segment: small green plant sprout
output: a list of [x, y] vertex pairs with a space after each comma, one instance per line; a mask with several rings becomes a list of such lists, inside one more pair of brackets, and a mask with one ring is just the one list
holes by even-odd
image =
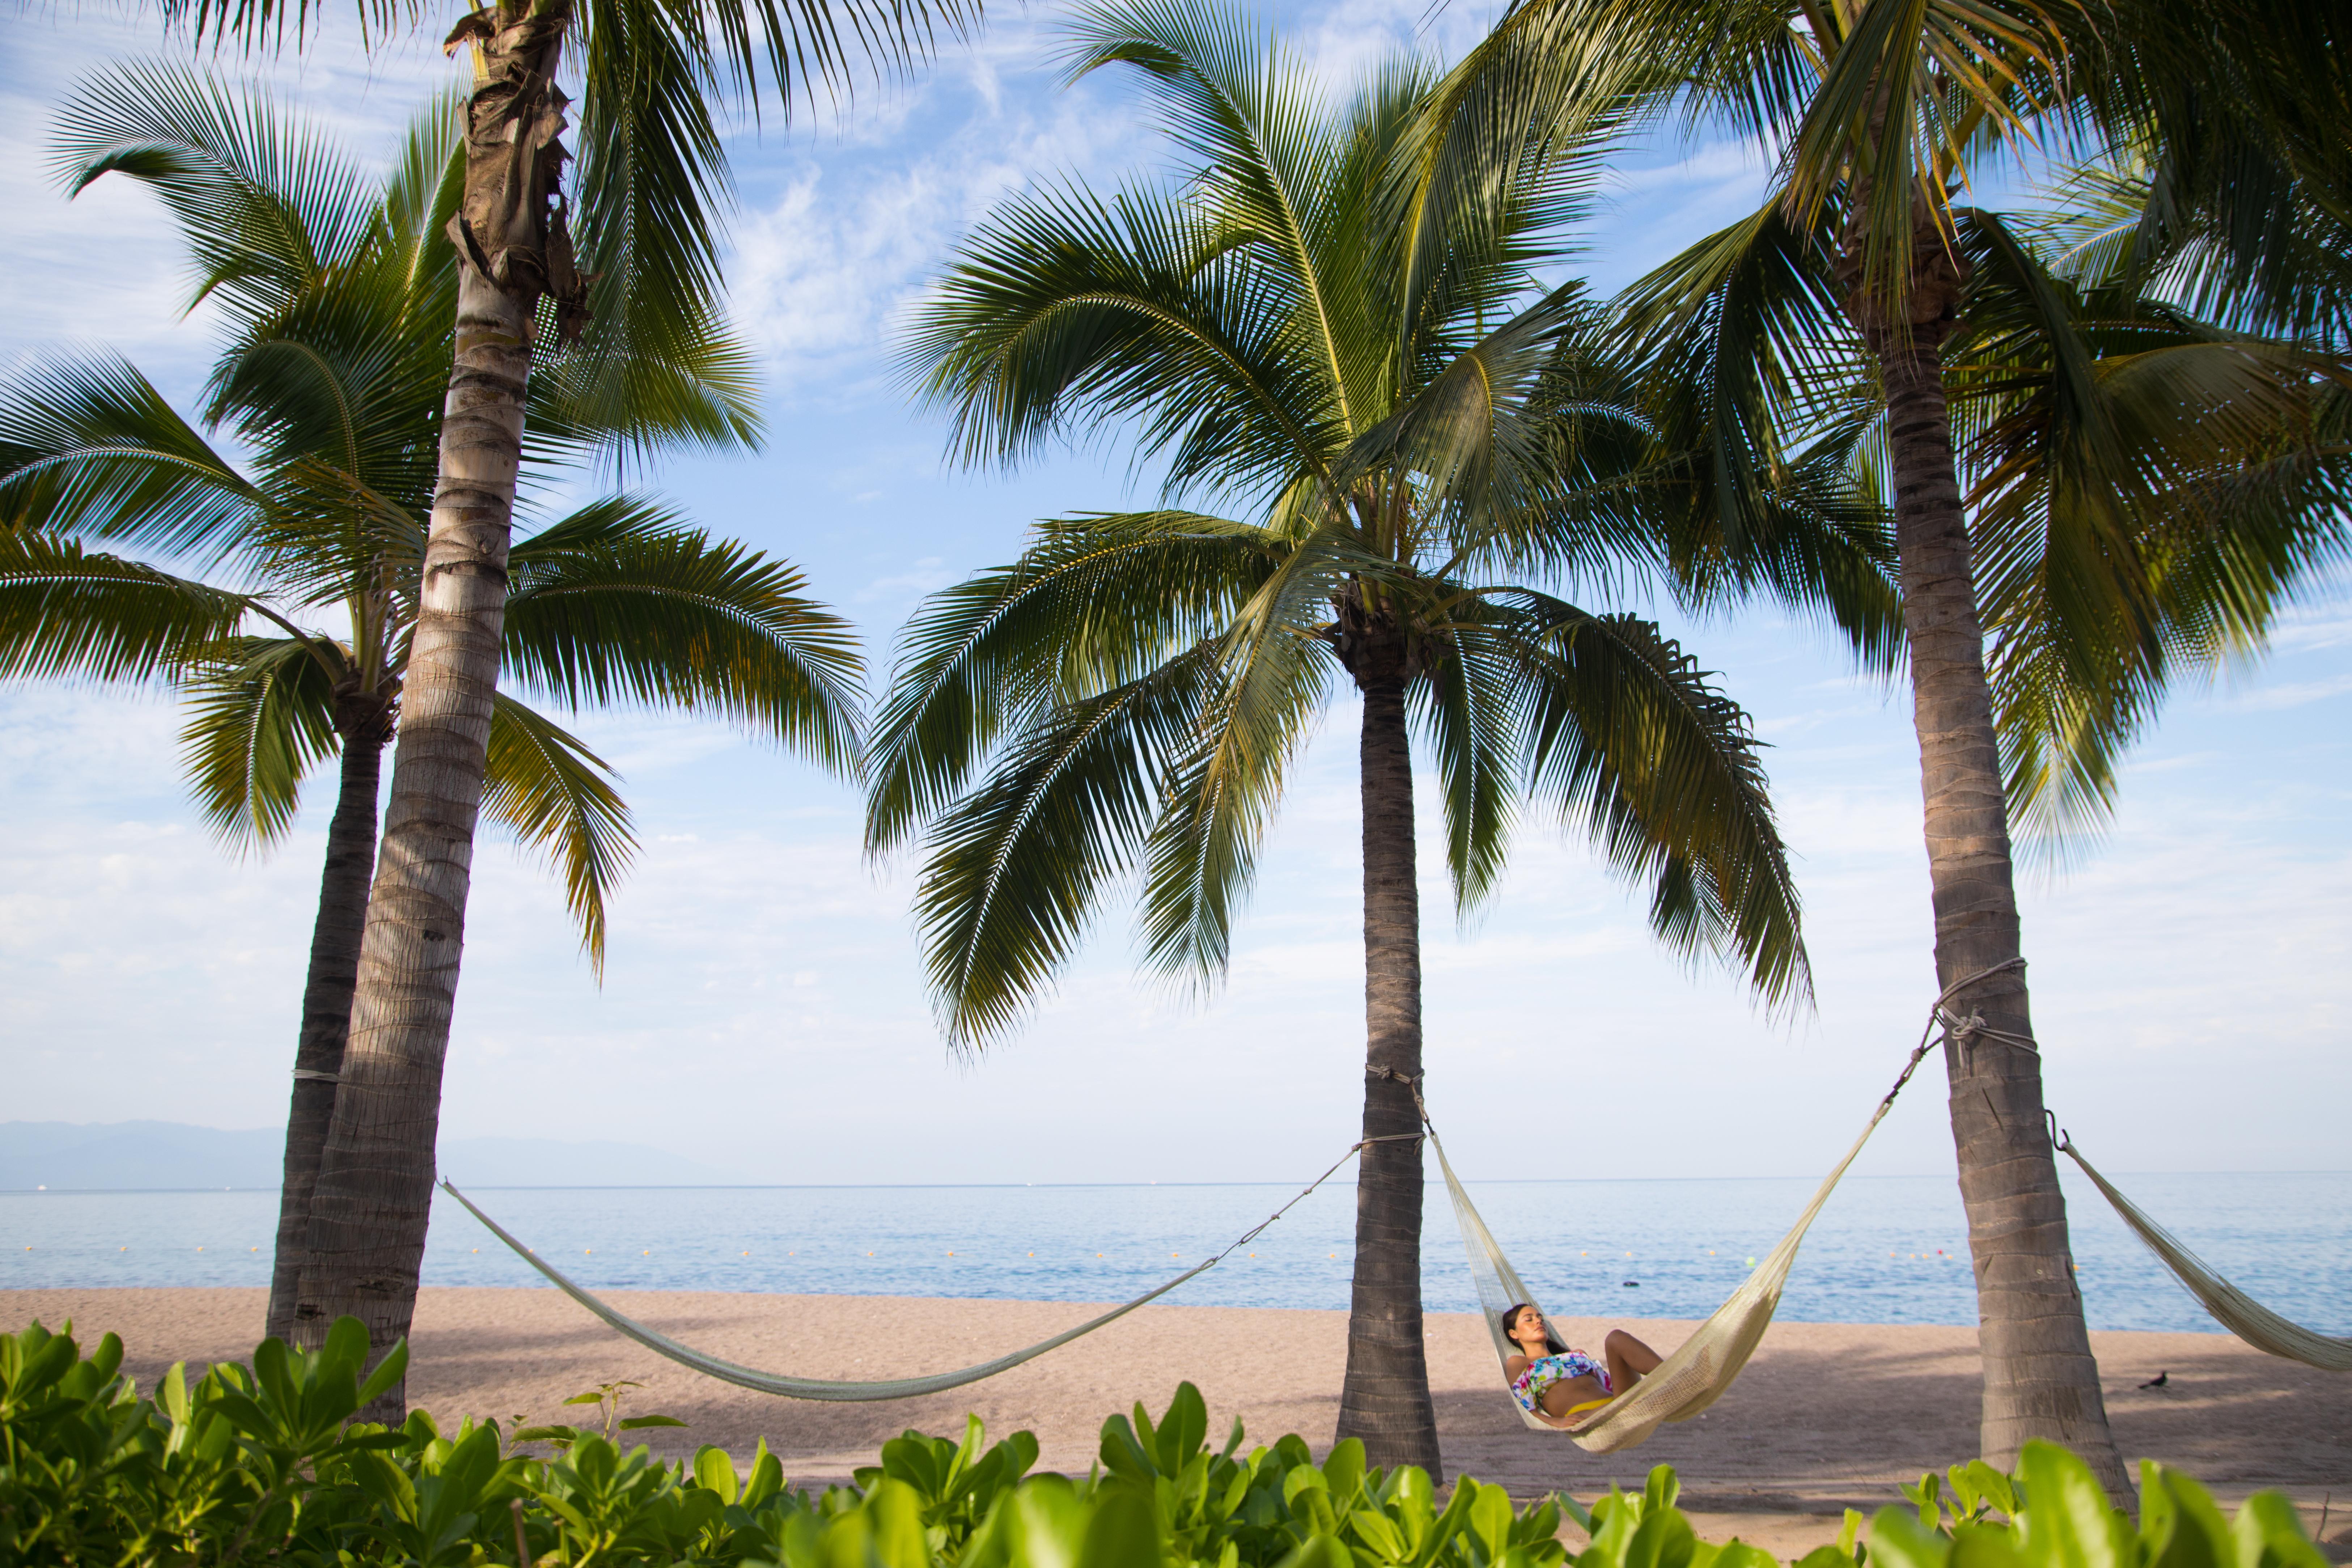
[[[2019, 1511], [2023, 1495], [2023, 1485], [1978, 1458], [1951, 1466], [1941, 1478], [1934, 1472], [1923, 1472], [1917, 1484], [1901, 1487], [1904, 1497], [1915, 1506], [1923, 1525], [1931, 1530], [1983, 1522], [1992, 1511], [2012, 1519]], [[1950, 1497], [1943, 1495], [1948, 1485]]]
[[[563, 1401], [565, 1406], [592, 1405], [598, 1407], [602, 1423], [601, 1435], [607, 1443], [616, 1442], [618, 1433], [657, 1427], [686, 1427], [689, 1423], [671, 1415], [657, 1414], [622, 1417], [620, 1412], [625, 1390], [645, 1386], [635, 1380], [614, 1380], [573, 1395]], [[519, 1427], [514, 1434], [514, 1442], [549, 1441], [562, 1448], [596, 1433], [593, 1428], [565, 1424], [551, 1424]]]

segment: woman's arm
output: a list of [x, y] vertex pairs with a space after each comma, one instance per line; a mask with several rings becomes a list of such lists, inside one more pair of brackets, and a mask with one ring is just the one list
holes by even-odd
[[1522, 1353], [1514, 1353], [1506, 1357], [1503, 1364], [1507, 1379], [1516, 1381], [1531, 1364], [1530, 1358]]

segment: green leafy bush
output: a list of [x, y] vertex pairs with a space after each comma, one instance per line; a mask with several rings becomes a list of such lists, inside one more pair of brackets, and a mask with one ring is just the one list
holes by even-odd
[[[267, 1562], [309, 1568], [624, 1568], [635, 1564], [816, 1568], [1554, 1568], [1570, 1555], [1557, 1537], [1565, 1514], [1590, 1536], [1577, 1568], [1778, 1568], [1754, 1546], [1700, 1542], [1676, 1501], [1673, 1470], [1660, 1466], [1641, 1495], [1612, 1493], [1585, 1509], [1565, 1497], [1518, 1509], [1502, 1489], [1464, 1478], [1443, 1502], [1422, 1470], [1367, 1468], [1360, 1444], [1340, 1443], [1319, 1466], [1297, 1436], [1244, 1452], [1240, 1423], [1213, 1452], [1204, 1402], [1188, 1383], [1156, 1424], [1141, 1407], [1105, 1422], [1098, 1462], [1085, 1479], [1032, 1473], [1039, 1449], [1028, 1432], [989, 1445], [976, 1418], [959, 1442], [911, 1432], [883, 1445], [878, 1463], [818, 1495], [793, 1489], [762, 1444], [745, 1473], [715, 1447], [677, 1464], [618, 1447], [616, 1433], [665, 1417], [618, 1418], [616, 1386], [581, 1398], [604, 1405], [604, 1427], [502, 1429], [469, 1421], [446, 1434], [423, 1411], [396, 1431], [350, 1420], [402, 1368], [404, 1351], [364, 1377], [365, 1332], [345, 1319], [315, 1352], [265, 1342], [249, 1366], [217, 1365], [194, 1384], [174, 1366], [150, 1400], [119, 1374], [122, 1347], [110, 1334], [90, 1353], [37, 1325], [0, 1340], [0, 1563], [123, 1568]], [[2061, 1449], [2036, 1445], [2017, 1479], [1973, 1464], [1906, 1489], [1913, 1509], [1882, 1510], [1864, 1547], [1853, 1514], [1842, 1541], [1802, 1560], [1809, 1568], [2322, 1568], [2284, 1499], [2258, 1496], [2231, 1523], [2195, 1482], [2150, 1465], [2141, 1526], [2108, 1509], [2085, 1466]], [[527, 1432], [554, 1444], [552, 1458], [518, 1450]]]

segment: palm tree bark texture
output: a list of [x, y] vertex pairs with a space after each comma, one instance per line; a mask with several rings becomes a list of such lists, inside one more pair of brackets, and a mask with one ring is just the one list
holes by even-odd
[[[359, 1316], [370, 1330], [372, 1364], [410, 1329], [431, 1200], [441, 1082], [462, 950], [471, 859], [499, 668], [513, 511], [538, 300], [551, 291], [568, 331], [584, 318], [584, 296], [554, 208], [562, 160], [563, 97], [553, 82], [571, 9], [560, 0], [539, 10], [509, 2], [469, 16], [450, 37], [449, 47], [474, 45], [477, 79], [467, 110], [466, 196], [452, 231], [460, 256], [455, 358], [440, 436], [439, 467], [378, 871], [371, 900], [335, 1112], [311, 1205], [310, 1242], [296, 1312], [298, 1341], [315, 1345], [340, 1315]], [[404, 1414], [404, 1387], [395, 1384], [363, 1416], [397, 1423]]]
[[1914, 263], [1905, 310], [1895, 318], [1859, 288], [1859, 240], [1849, 240], [1842, 270], [1850, 313], [1877, 361], [1885, 390], [1899, 566], [1920, 756], [1939, 991], [1982, 974], [1951, 997], [1947, 1010], [1963, 1021], [1947, 1049], [1949, 1106], [1978, 1292], [1982, 1368], [1980, 1457], [1999, 1469], [2012, 1469], [2026, 1441], [2038, 1437], [2062, 1443], [2084, 1457], [2112, 1496], [2128, 1501], [2133, 1492], [2110, 1431], [2071, 1254], [2064, 1202], [2045, 1124], [2039, 1061], [2033, 1039], [2008, 820], [1968, 532], [1939, 353], [1958, 319], [1965, 279], [1961, 263], [1936, 225], [1922, 221], [1914, 236]]
[[274, 1268], [266, 1323], [267, 1337], [291, 1342], [303, 1255], [308, 1246], [310, 1202], [335, 1108], [335, 1087], [343, 1064], [375, 857], [382, 756], [393, 731], [393, 707], [378, 696], [339, 693], [337, 724], [341, 749], [339, 796], [331, 825], [306, 983], [291, 1093]]
[[1360, 775], [1361, 811], [1367, 1065], [1348, 1354], [1335, 1440], [1360, 1439], [1373, 1466], [1419, 1465], [1441, 1483], [1443, 1471], [1427, 1377], [1420, 1270], [1424, 1184], [1415, 1094], [1423, 1071], [1422, 978], [1412, 775], [1404, 698], [1417, 648], [1391, 615], [1365, 608], [1360, 584], [1338, 602], [1339, 655], [1362, 693]]

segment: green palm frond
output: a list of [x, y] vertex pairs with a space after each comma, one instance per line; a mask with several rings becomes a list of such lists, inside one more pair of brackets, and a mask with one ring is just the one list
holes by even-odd
[[966, 461], [1013, 460], [1055, 435], [1139, 424], [1138, 461], [1163, 456], [1171, 497], [1197, 484], [1244, 490], [1284, 484], [1345, 444], [1344, 416], [1319, 366], [1297, 353], [1287, 301], [1270, 296], [1238, 252], [1220, 252], [1197, 207], [1173, 195], [1129, 188], [1107, 202], [1081, 190], [1027, 195], [1003, 203], [974, 233], [916, 317], [907, 353], [923, 402], [951, 410], [952, 446]]
[[591, 273], [591, 321], [583, 339], [534, 372], [530, 424], [534, 444], [580, 440], [625, 462], [639, 460], [661, 446], [756, 447], [760, 435], [753, 357], [720, 313], [719, 250], [734, 197], [732, 176], [691, 33], [679, 33], [672, 11], [624, 0], [592, 0], [583, 13], [581, 124], [571, 227]]
[[1066, 58], [1071, 80], [1116, 62], [1145, 74], [1161, 132], [1199, 165], [1195, 198], [1214, 226], [1220, 246], [1246, 245], [1260, 251], [1267, 263], [1251, 270], [1268, 313], [1280, 312], [1295, 361], [1318, 384], [1328, 418], [1343, 438], [1378, 416], [1368, 408], [1389, 322], [1367, 320], [1349, 295], [1361, 283], [1347, 262], [1363, 259], [1364, 226], [1343, 226], [1348, 196], [1361, 192], [1365, 183], [1343, 180], [1350, 129], [1326, 113], [1305, 71], [1233, 9], [1184, 4], [1184, 0], [1097, 0], [1077, 10], [1068, 26]]
[[218, 838], [241, 849], [267, 849], [290, 831], [304, 779], [320, 761], [340, 750], [334, 721], [336, 679], [345, 667], [343, 650], [329, 643], [289, 637], [245, 637], [216, 646], [185, 683], [181, 758], [200, 811]]
[[1521, 768], [1524, 680], [1517, 648], [1490, 633], [1480, 602], [1471, 599], [1456, 609], [1447, 628], [1431, 640], [1427, 677], [1412, 688], [1418, 729], [1435, 763], [1440, 782], [1448, 865], [1458, 914], [1466, 915], [1493, 893], [1501, 877], [1522, 794]]
[[1759, 994], [1774, 1004], [1801, 1003], [1811, 996], [1810, 971], [1801, 939], [1799, 903], [1747, 716], [1654, 624], [1625, 615], [1591, 615], [1548, 596], [1521, 592], [1491, 596], [1498, 630], [1507, 614], [1514, 656], [1522, 668], [1529, 792], [1590, 837], [1618, 873], [1650, 884], [1652, 925], [1670, 947], [1688, 954], [1714, 952], [1742, 966]]
[[61, 182], [75, 195], [108, 173], [121, 173], [150, 184], [178, 220], [194, 266], [189, 308], [211, 299], [244, 322], [271, 317], [320, 271], [352, 261], [373, 237], [377, 194], [354, 161], [306, 126], [278, 111], [258, 81], [234, 82], [174, 63], [144, 60], [110, 66], [83, 79], [59, 113], [53, 164]]
[[2129, 243], [2115, 249], [2156, 289], [2207, 319], [2236, 329], [2288, 336], [2345, 351], [2352, 346], [2352, 166], [2341, 128], [2352, 112], [2352, 51], [2340, 8], [2281, 0], [2176, 0], [2170, 4], [2101, 8], [2084, 48], [2096, 64], [2077, 73], [2075, 85], [2109, 137], [2104, 158], [2126, 165], [2136, 186], [2119, 229]]
[[1955, 342], [1952, 361], [1967, 461], [2007, 788], [2028, 848], [2060, 859], [2112, 810], [2118, 758], [2153, 718], [2170, 682], [2253, 651], [2296, 583], [2341, 552], [2348, 534], [2340, 504], [2345, 450], [2326, 435], [2329, 361], [2293, 345], [2224, 331], [2120, 288], [2081, 293], [2002, 225], [1970, 215], [1980, 251], [1967, 334]]
[[1327, 647], [1309, 623], [1310, 607], [1328, 604], [1328, 577], [1299, 569], [1312, 555], [1295, 550], [1240, 613], [1215, 647], [1219, 678], [1192, 742], [1166, 779], [1162, 809], [1150, 837], [1139, 920], [1144, 967], [1166, 979], [1202, 990], [1223, 975], [1229, 954], [1231, 928], [1280, 796], [1286, 772], [1309, 732], [1336, 673]]
[[30, 355], [19, 362], [0, 395], [0, 517], [11, 526], [119, 540], [172, 553], [226, 553], [263, 500], [262, 491], [211, 447], [133, 365], [110, 353]]
[[945, 1031], [955, 1045], [977, 1047], [1010, 1030], [1082, 938], [1101, 887], [1130, 866], [1151, 831], [1160, 784], [1192, 750], [1220, 669], [1213, 647], [1204, 646], [1131, 683], [1083, 700], [1056, 705], [1005, 748], [972, 789], [932, 824], [915, 907]]
[[620, 496], [597, 501], [523, 542], [512, 551], [503, 637], [505, 663], [523, 682], [575, 705], [617, 701], [718, 712], [838, 770], [851, 770], [857, 757], [862, 663], [851, 625], [803, 594], [804, 577], [790, 565], [683, 525], [675, 512], [644, 497]]
[[984, 574], [929, 596], [901, 632], [887, 693], [875, 717], [866, 758], [868, 853], [884, 854], [953, 800], [997, 739], [1055, 700], [1072, 700], [1136, 680], [1223, 627], [1274, 569], [1277, 550], [1265, 529], [1196, 513], [1156, 510], [1124, 514], [1086, 514], [1040, 524], [1036, 542], [1016, 564]]
[[0, 530], [0, 679], [69, 678], [137, 681], [173, 672], [236, 628], [252, 605], [248, 598], [110, 554], [86, 552], [78, 541], [17, 528]]
[[511, 831], [525, 848], [541, 852], [564, 879], [568, 907], [581, 930], [583, 948], [601, 981], [605, 953], [608, 896], [635, 853], [629, 812], [611, 782], [613, 770], [576, 737], [503, 692], [494, 698], [481, 806], [484, 816]]
[[677, 322], [650, 322], [647, 310], [629, 313], [600, 310], [580, 343], [559, 351], [533, 368], [525, 435], [527, 458], [540, 463], [603, 458], [617, 474], [657, 451], [690, 446], [711, 450], [756, 449], [763, 437], [755, 360], [749, 345], [712, 310], [671, 307], [687, 318]]
[[423, 300], [436, 278], [455, 278], [455, 255], [446, 227], [463, 201], [465, 94], [454, 81], [435, 91], [408, 122], [381, 194], [376, 217], [397, 272], [404, 279], [410, 297]]
[[1950, 192], [1988, 141], [2023, 146], [2063, 97], [2062, 77], [2068, 53], [2067, 22], [2084, 8], [2074, 0], [1897, 0], [1864, 7], [1822, 42], [1828, 53], [1819, 85], [1793, 126], [1783, 162], [1785, 205], [1793, 221], [1811, 226], [1831, 208], [1833, 193], [1862, 199], [1846, 219], [1860, 239], [1862, 290], [1898, 321], [1914, 276], [1913, 254], [1921, 245], [1954, 243]]

